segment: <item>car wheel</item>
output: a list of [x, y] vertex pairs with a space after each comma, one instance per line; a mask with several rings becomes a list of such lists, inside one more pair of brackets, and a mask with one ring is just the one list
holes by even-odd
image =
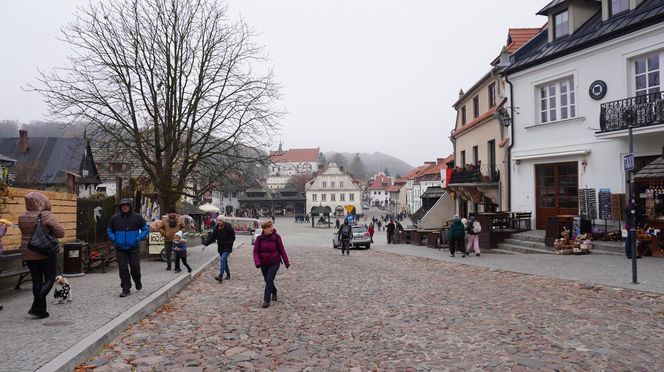
[[366, 249], [370, 249], [370, 244], [368, 244], [364, 247], [366, 247]]

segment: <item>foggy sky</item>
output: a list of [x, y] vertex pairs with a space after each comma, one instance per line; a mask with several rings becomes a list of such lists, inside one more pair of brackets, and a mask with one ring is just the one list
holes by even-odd
[[[546, 22], [545, 17], [534, 15], [550, 0], [483, 0], [461, 1], [438, 0], [229, 0], [230, 19], [242, 18], [261, 33], [256, 40], [268, 53], [279, 83], [283, 85], [281, 106], [289, 112], [282, 121], [281, 135], [273, 139], [275, 149], [281, 140], [285, 148], [320, 147], [322, 151], [381, 152], [396, 156], [414, 165], [449, 154], [453, 150], [448, 138], [454, 125], [455, 113], [452, 107], [460, 88], [466, 90], [489, 70], [489, 62], [497, 56], [506, 39], [508, 28], [538, 27]], [[0, 41], [3, 51], [0, 61], [0, 120], [17, 120], [24, 122], [49, 119], [40, 95], [22, 90], [29, 83], [36, 83], [37, 68], [47, 71], [65, 64], [65, 56], [72, 53], [67, 45], [57, 40], [60, 27], [72, 20], [76, 6], [85, 6], [89, 0], [0, 1]]]

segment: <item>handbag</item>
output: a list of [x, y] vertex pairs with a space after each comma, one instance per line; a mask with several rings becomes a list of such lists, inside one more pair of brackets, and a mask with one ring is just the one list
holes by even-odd
[[40, 213], [37, 219], [31, 239], [28, 245], [28, 249], [41, 255], [51, 256], [57, 254], [59, 251], [59, 242], [53, 234], [45, 228], [42, 222]]

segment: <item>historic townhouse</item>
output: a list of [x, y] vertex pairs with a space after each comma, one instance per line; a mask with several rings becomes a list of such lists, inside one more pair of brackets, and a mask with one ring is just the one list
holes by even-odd
[[[626, 186], [623, 156], [629, 152], [628, 127], [634, 128], [633, 141], [636, 171], [659, 155], [664, 141], [664, 106], [662, 102], [661, 84], [664, 59], [664, 0], [604, 0], [600, 1], [554, 0], [537, 13], [548, 18], [548, 26], [532, 40], [514, 54], [504, 76], [512, 87], [513, 94], [508, 114], [513, 120], [511, 142], [511, 209], [533, 211], [537, 228], [544, 230], [548, 216], [584, 214], [588, 218], [598, 218], [596, 206], [586, 200], [601, 188], [613, 193], [626, 193]], [[579, 202], [580, 189], [584, 189], [586, 201], [582, 207]]]
[[386, 176], [384, 173], [380, 172], [373, 177], [368, 183], [367, 188], [368, 195], [372, 206], [375, 206], [381, 208], [385, 208], [388, 206], [390, 198], [390, 194], [388, 190], [393, 186], [393, 178]]
[[319, 148], [301, 149], [291, 149], [287, 151], [283, 151], [281, 143], [278, 150], [270, 154], [271, 165], [269, 167], [269, 174], [266, 183], [270, 189], [279, 189], [285, 187], [293, 176], [298, 175], [311, 175], [318, 169]]
[[362, 202], [361, 198], [362, 194], [362, 186], [334, 162], [330, 162], [326, 168], [319, 171], [316, 176], [305, 184], [306, 196], [306, 211], [309, 212], [315, 207], [329, 207], [334, 214], [340, 215], [352, 213], [354, 208], [355, 214], [363, 214]]
[[[506, 106], [505, 82], [500, 76], [499, 58], [492, 62], [493, 67], [465, 93], [461, 91], [458, 99], [453, 106], [457, 113], [456, 124], [451, 136], [455, 151], [456, 167], [452, 172], [448, 187], [456, 199], [456, 208], [461, 217], [473, 212], [484, 212], [509, 209], [508, 204], [507, 146], [508, 134], [506, 126], [509, 122], [502, 119], [507, 115]], [[533, 37], [540, 32], [540, 28], [527, 28], [523, 29], [510, 29], [504, 53], [508, 55], [514, 53]]]

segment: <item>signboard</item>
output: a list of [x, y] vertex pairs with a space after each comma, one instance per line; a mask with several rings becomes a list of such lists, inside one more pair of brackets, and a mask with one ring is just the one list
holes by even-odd
[[157, 255], [161, 253], [161, 251], [164, 247], [165, 239], [161, 233], [157, 232], [150, 232], [148, 236], [148, 253]]
[[599, 215], [600, 219], [609, 220], [613, 219], [612, 215], [611, 200], [611, 190], [606, 188], [602, 188], [599, 191], [598, 199], [599, 197]]
[[634, 170], [634, 155], [631, 153], [629, 154], [624, 155], [623, 161], [624, 165], [624, 170], [626, 171], [630, 171]]

